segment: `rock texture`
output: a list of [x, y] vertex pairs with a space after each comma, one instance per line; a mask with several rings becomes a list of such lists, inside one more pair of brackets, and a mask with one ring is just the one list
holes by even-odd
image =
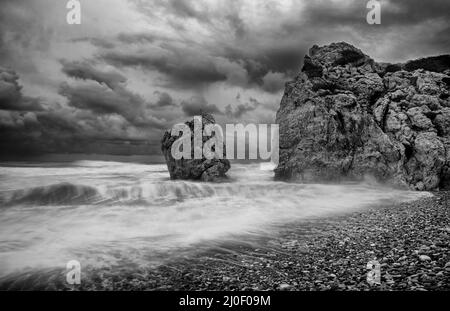
[[[171, 179], [189, 179], [200, 180], [210, 182], [220, 181], [226, 178], [225, 174], [230, 168], [230, 162], [226, 159], [206, 159], [204, 156], [203, 159], [194, 159], [193, 140], [193, 134], [191, 137], [191, 144], [192, 148], [191, 153], [191, 159], [184, 159], [176, 160], [172, 157], [171, 150], [172, 145], [181, 135], [172, 137], [170, 131], [166, 131], [162, 140], [162, 150], [167, 164]], [[202, 132], [206, 124], [214, 124], [215, 120], [213, 116], [209, 114], [203, 113], [202, 116]], [[190, 127], [192, 133], [194, 133], [194, 120], [185, 123]], [[209, 140], [211, 136], [203, 136], [203, 143]]]
[[293, 82], [288, 82], [277, 116], [277, 122], [280, 126], [280, 161], [275, 173], [277, 178], [309, 182], [360, 180], [370, 175], [381, 181], [418, 190], [431, 190], [450, 187], [450, 56], [446, 55], [399, 64], [378, 63], [353, 46], [342, 42], [320, 47], [314, 46], [310, 49], [309, 56], [305, 56], [303, 69]]

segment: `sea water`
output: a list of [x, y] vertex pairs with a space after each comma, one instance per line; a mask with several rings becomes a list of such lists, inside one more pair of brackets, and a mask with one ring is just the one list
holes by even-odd
[[171, 181], [166, 165], [91, 161], [76, 161], [68, 163], [1, 163], [0, 169], [0, 279], [27, 271], [56, 268], [64, 268], [68, 261], [77, 260], [84, 267], [102, 268], [124, 265], [145, 266], [161, 264], [182, 250], [195, 250], [200, 246], [213, 242], [276, 234], [277, 228], [300, 221], [307, 218], [329, 216], [363, 209], [367, 207], [414, 200], [430, 194], [417, 192], [397, 190], [371, 184], [347, 184], [343, 185], [290, 183], [274, 181], [273, 166], [267, 163], [251, 164], [233, 164], [228, 174], [230, 178], [228, 182], [218, 183], [207, 183], [192, 181]]

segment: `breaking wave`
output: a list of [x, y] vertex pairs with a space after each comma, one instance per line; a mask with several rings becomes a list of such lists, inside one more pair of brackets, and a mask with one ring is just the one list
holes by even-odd
[[39, 206], [44, 205], [54, 205], [77, 204], [86, 204], [97, 201], [100, 195], [96, 189], [90, 186], [76, 185], [68, 183], [61, 183], [48, 186], [38, 187], [13, 191], [9, 193], [4, 193], [1, 198], [2, 205], [6, 206], [19, 205], [35, 205]]

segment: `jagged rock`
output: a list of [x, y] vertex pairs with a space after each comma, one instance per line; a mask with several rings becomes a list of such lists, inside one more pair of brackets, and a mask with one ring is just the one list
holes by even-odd
[[[179, 160], [174, 159], [171, 152], [172, 144], [182, 135], [176, 136], [172, 136], [170, 131], [166, 131], [162, 140], [162, 149], [171, 179], [191, 179], [212, 182], [224, 180], [226, 177], [225, 173], [230, 169], [230, 162], [226, 159], [206, 159], [203, 155], [203, 159], [194, 159], [194, 149], [193, 134], [191, 137], [191, 159], [185, 159], [183, 158]], [[211, 115], [206, 113], [202, 113], [202, 133], [206, 124], [215, 124], [215, 118]], [[194, 133], [194, 120], [184, 123], [188, 125], [192, 133]], [[203, 135], [203, 144], [210, 139], [211, 136], [207, 136]]]
[[[448, 56], [424, 59], [403, 64], [378, 63], [350, 44], [342, 42], [321, 47], [313, 46], [305, 60], [301, 73], [292, 81], [287, 83], [284, 95], [277, 113], [277, 122], [280, 126], [280, 160], [275, 172], [276, 178], [313, 182], [349, 180], [361, 180], [367, 175], [374, 176], [378, 180], [419, 190], [430, 190], [448, 187], [450, 183], [450, 84]], [[437, 68], [435, 72], [423, 70], [421, 64], [427, 69]]]

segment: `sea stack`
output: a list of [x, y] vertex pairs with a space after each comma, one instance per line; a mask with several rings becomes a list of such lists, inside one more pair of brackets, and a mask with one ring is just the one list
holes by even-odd
[[450, 189], [450, 55], [419, 59], [402, 64], [377, 63], [370, 57], [352, 45], [342, 42], [319, 47], [313, 46], [304, 60], [303, 68], [294, 81], [286, 83], [286, 87], [276, 119], [280, 127], [280, 161], [275, 173], [277, 179], [311, 182], [359, 181], [370, 175], [381, 182], [417, 190]]
[[[172, 136], [170, 130], [164, 133], [161, 150], [164, 155], [171, 179], [184, 179], [199, 180], [209, 182], [216, 182], [225, 180], [227, 178], [226, 173], [230, 168], [230, 163], [226, 158], [220, 159], [216, 158], [212, 159], [206, 159], [206, 157], [199, 159], [194, 159], [194, 144], [193, 140], [195, 135], [191, 135], [191, 159], [183, 159], [176, 160], [173, 156], [171, 152], [172, 145], [177, 139], [181, 137], [181, 133], [177, 136]], [[202, 133], [206, 124], [214, 124], [216, 119], [210, 114], [206, 113], [202, 113]], [[194, 133], [194, 120], [184, 123], [190, 127], [192, 133]], [[210, 136], [203, 135], [202, 140], [203, 144], [211, 138]]]

